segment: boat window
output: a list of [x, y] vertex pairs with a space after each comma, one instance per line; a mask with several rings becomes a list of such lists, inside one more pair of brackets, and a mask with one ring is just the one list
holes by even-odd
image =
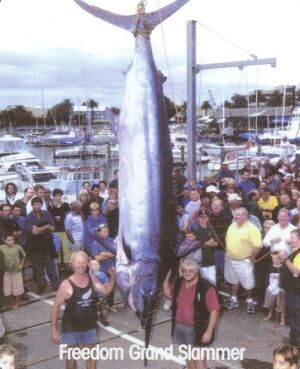
[[25, 140], [20, 139], [10, 140], [6, 140], [5, 137], [0, 141], [0, 150], [1, 152], [14, 153], [18, 153], [27, 151], [26, 145], [24, 141]]

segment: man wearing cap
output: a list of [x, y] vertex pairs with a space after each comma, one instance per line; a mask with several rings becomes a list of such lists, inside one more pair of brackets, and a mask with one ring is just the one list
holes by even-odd
[[249, 216], [247, 210], [244, 208], [237, 208], [234, 212], [234, 221], [228, 229], [226, 236], [225, 274], [225, 280], [231, 284], [231, 298], [227, 308], [231, 310], [231, 309], [239, 307], [237, 296], [240, 283], [245, 290], [247, 295], [246, 304], [247, 302], [247, 312], [253, 315], [255, 311], [254, 307], [255, 303], [252, 297], [252, 291], [255, 284], [253, 267], [253, 263], [262, 246], [261, 234], [258, 228], [249, 221]]
[[216, 194], [220, 192], [220, 191], [217, 187], [213, 185], [209, 185], [206, 189], [206, 193], [212, 194]]
[[294, 177], [293, 174], [289, 173], [288, 173], [284, 176], [284, 180], [280, 185], [280, 191], [291, 191], [293, 184]]
[[245, 196], [251, 191], [255, 189], [256, 189], [256, 187], [255, 183], [251, 180], [250, 179], [250, 171], [249, 173], [248, 169], [244, 169], [241, 175], [242, 180], [238, 183], [238, 188], [243, 191], [244, 196]]
[[53, 245], [52, 234], [55, 228], [53, 219], [49, 212], [42, 210], [43, 200], [39, 197], [35, 197], [30, 201], [33, 209], [27, 217], [25, 229], [26, 229], [28, 236], [28, 240], [29, 254], [32, 260], [33, 268], [33, 278], [38, 286], [38, 294], [42, 294], [44, 292], [46, 285], [44, 270], [46, 269], [49, 279], [54, 290], [57, 290], [58, 286], [58, 278], [55, 260], [57, 256], [54, 244]]
[[[240, 208], [242, 205], [242, 199], [237, 193], [233, 193], [228, 195], [228, 200], [229, 206], [231, 210], [232, 215], [234, 221], [234, 213], [235, 209]], [[255, 215], [251, 214], [249, 214], [249, 221], [255, 225], [261, 232], [262, 230], [262, 226], [260, 221]]]
[[276, 196], [271, 195], [271, 190], [267, 187], [266, 187], [261, 190], [261, 197], [258, 201], [259, 208], [262, 210], [262, 213], [265, 220], [272, 219], [272, 213], [274, 209], [278, 206], [278, 201], [276, 197]]

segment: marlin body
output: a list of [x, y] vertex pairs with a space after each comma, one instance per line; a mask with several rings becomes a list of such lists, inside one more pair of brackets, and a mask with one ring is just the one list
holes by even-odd
[[172, 157], [162, 84], [165, 79], [155, 66], [150, 40], [150, 33], [158, 24], [171, 15], [190, 0], [178, 0], [154, 13], [145, 13], [143, 2], [138, 4], [138, 14], [131, 16], [124, 16], [115, 14], [87, 4], [80, 0], [73, 0], [79, 5], [89, 12], [98, 17], [133, 33], [135, 37], [135, 51], [132, 62], [126, 73], [125, 95], [120, 115], [118, 135], [119, 139], [119, 204], [120, 208], [119, 229], [117, 240], [117, 279], [118, 285], [131, 308], [135, 311], [141, 321], [143, 327], [151, 325], [154, 304], [159, 286], [173, 259], [172, 249], [175, 245], [176, 230], [175, 211], [172, 182]]

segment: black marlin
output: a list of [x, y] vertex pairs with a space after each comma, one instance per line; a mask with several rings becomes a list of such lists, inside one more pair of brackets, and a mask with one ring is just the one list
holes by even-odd
[[162, 84], [165, 79], [155, 66], [150, 40], [151, 31], [159, 24], [183, 6], [188, 0], [178, 0], [154, 12], [146, 13], [143, 1], [138, 4], [137, 14], [126, 16], [112, 13], [94, 6], [89, 5], [80, 0], [73, 0], [80, 6], [93, 15], [133, 33], [135, 37], [135, 51], [132, 62], [126, 73], [126, 81], [125, 94], [120, 115], [119, 128], [119, 196], [120, 214], [119, 231], [117, 241], [117, 277], [118, 285], [129, 304], [141, 321], [143, 327], [146, 327], [146, 345], [149, 341], [149, 334], [155, 299], [157, 295], [158, 288], [174, 259], [172, 249], [175, 245], [176, 231], [172, 183], [172, 156]]

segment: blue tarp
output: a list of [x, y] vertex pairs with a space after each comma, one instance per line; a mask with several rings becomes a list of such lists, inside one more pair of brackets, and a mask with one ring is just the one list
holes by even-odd
[[[269, 122], [272, 123], [282, 124], [282, 117], [278, 117], [280, 118], [274, 118], [274, 119]], [[288, 123], [290, 119], [290, 117], [284, 117], [283, 119], [283, 123]]]
[[255, 141], [257, 140], [257, 135], [253, 133], [241, 133], [240, 135], [239, 133], [239, 138], [248, 140]]

